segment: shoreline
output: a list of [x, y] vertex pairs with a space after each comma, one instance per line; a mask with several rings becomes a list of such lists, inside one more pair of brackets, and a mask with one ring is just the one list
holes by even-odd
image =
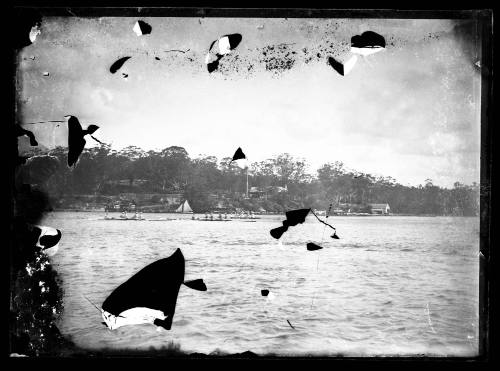
[[[393, 213], [384, 215], [376, 214], [357, 214], [331, 215], [328, 217], [400, 217], [404, 216], [417, 217], [479, 217], [479, 215], [472, 216], [458, 215], [445, 215], [423, 214], [396, 214]], [[48, 212], [94, 212], [105, 213], [105, 209], [77, 209], [65, 208], [63, 209], [54, 209]], [[146, 212], [141, 212], [144, 214], [162, 214], [185, 215], [201, 215], [207, 214], [202, 212], [198, 213], [178, 213], [171, 211], [148, 211]], [[285, 213], [255, 213], [254, 211], [254, 215], [267, 216], [265, 215], [276, 216], [282, 215]], [[122, 213], [118, 212], [108, 212], [108, 214], [116, 214], [118, 215]], [[213, 215], [218, 215], [218, 213], [213, 213]], [[228, 215], [232, 215], [234, 213], [228, 213]], [[323, 217], [325, 215], [319, 215]]]

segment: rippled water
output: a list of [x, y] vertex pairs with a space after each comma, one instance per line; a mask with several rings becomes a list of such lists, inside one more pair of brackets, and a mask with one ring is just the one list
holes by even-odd
[[[50, 258], [63, 280], [65, 309], [58, 327], [79, 346], [87, 348], [160, 348], [172, 341], [179, 344], [182, 351], [210, 353], [217, 350], [234, 353], [248, 350], [260, 354], [305, 355], [413, 355], [418, 354], [472, 356], [478, 353], [478, 324], [479, 218], [415, 217], [331, 217], [328, 221], [336, 226], [340, 240], [331, 240], [329, 230], [312, 218], [285, 233], [280, 244], [270, 236], [269, 230], [280, 225], [282, 216], [265, 216], [255, 222], [236, 220], [221, 223], [192, 221], [189, 216], [169, 214], [146, 214], [145, 218], [180, 218], [184, 220], [142, 221], [104, 221], [102, 213], [57, 212], [49, 214], [42, 224], [60, 228], [63, 234], [58, 254]], [[208, 288], [206, 292], [195, 291], [181, 285], [172, 329], [168, 331], [151, 325], [126, 326], [112, 331], [102, 325], [100, 314], [82, 295], [100, 305], [112, 290], [146, 265], [173, 253], [180, 246], [186, 259], [186, 280], [203, 278]], [[321, 251], [306, 251], [306, 242], [315, 242], [325, 247]], [[270, 289], [275, 298], [261, 296], [260, 289]]]

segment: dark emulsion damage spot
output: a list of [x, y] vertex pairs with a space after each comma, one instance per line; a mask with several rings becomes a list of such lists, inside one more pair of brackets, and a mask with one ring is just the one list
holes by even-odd
[[110, 72], [114, 74], [115, 73], [122, 67], [127, 60], [131, 58], [130, 56], [126, 56], [119, 59], [112, 64], [110, 68]]
[[99, 127], [96, 125], [89, 125], [86, 130], [83, 130], [81, 125], [77, 117], [69, 115], [71, 116], [65, 116], [68, 121], [68, 166], [73, 166], [77, 161], [79, 157], [83, 150], [86, 143], [84, 136], [88, 134], [93, 134]]
[[307, 243], [307, 250], [309, 251], [313, 251], [322, 249], [323, 247], [320, 246], [316, 244], [309, 242], [311, 243]]

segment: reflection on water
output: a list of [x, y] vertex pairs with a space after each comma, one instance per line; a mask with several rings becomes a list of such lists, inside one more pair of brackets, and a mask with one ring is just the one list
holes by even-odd
[[[258, 354], [317, 355], [410, 355], [421, 354], [470, 356], [478, 354], [478, 278], [479, 218], [416, 217], [333, 217], [329, 220], [337, 229], [340, 240], [332, 240], [323, 225], [309, 217], [304, 224], [293, 227], [278, 241], [270, 237], [269, 230], [281, 225], [282, 216], [265, 216], [255, 222], [236, 220], [226, 223], [193, 221], [189, 215], [145, 214], [146, 219], [181, 218], [169, 221], [104, 221], [102, 213], [57, 212], [49, 214], [43, 224], [59, 228], [63, 232], [59, 253], [51, 258], [63, 281], [65, 309], [59, 324], [60, 330], [78, 345], [87, 348], [160, 348], [172, 341], [179, 343], [182, 351], [210, 353], [216, 350], [234, 353], [249, 350]], [[179, 246], [186, 259], [186, 280], [203, 278], [208, 288], [207, 292], [198, 292], [181, 285], [172, 330], [168, 331], [149, 325], [127, 326], [111, 331], [101, 324], [100, 313], [85, 300], [84, 295], [100, 305], [113, 289], [149, 263], [172, 254]], [[317, 251], [306, 251], [306, 242], [313, 242], [325, 247]], [[275, 295], [261, 297], [261, 289], [267, 289]]]

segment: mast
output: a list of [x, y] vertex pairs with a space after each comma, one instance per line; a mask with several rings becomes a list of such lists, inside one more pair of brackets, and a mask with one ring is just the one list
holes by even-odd
[[249, 198], [248, 191], [248, 164], [247, 162], [246, 177], [246, 196], [247, 200]]

